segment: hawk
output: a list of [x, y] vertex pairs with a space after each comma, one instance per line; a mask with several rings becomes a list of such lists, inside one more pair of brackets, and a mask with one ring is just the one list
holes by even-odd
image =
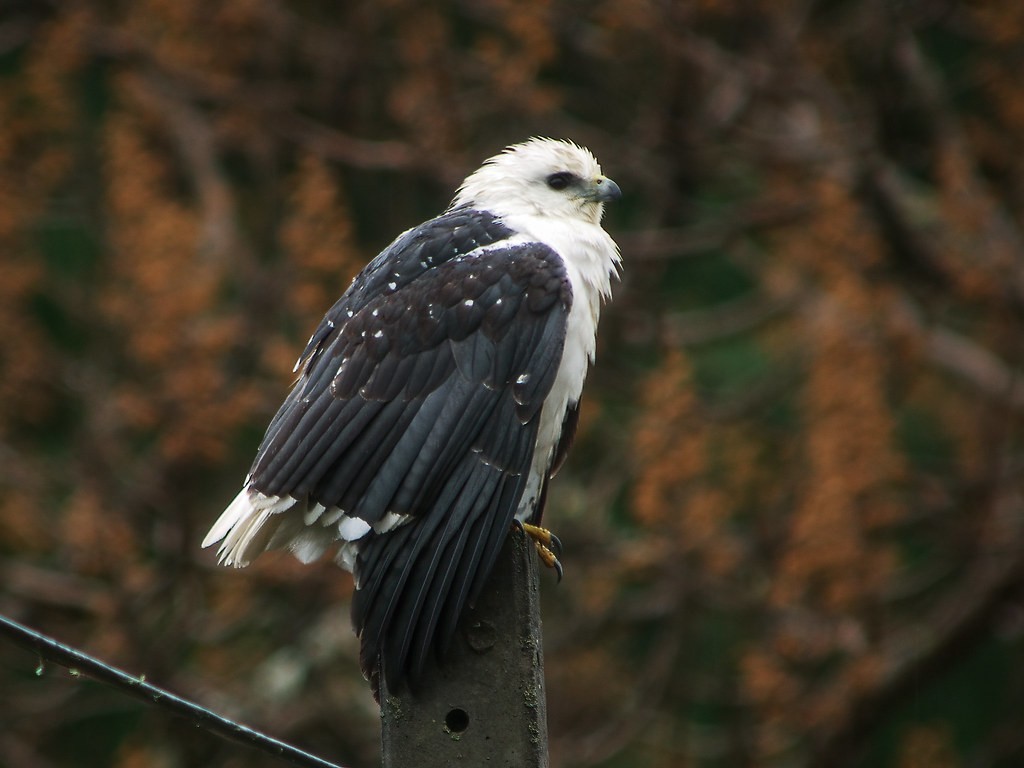
[[382, 673], [391, 691], [416, 680], [431, 656], [443, 657], [465, 607], [474, 603], [513, 524], [531, 533], [548, 565], [557, 565], [557, 540], [539, 525], [549, 482], [565, 458], [576, 427], [584, 378], [594, 357], [599, 313], [620, 264], [619, 248], [601, 226], [604, 203], [622, 196], [589, 150], [568, 141], [536, 138], [505, 148], [465, 179], [446, 212], [401, 234], [363, 269], [317, 327], [296, 365], [297, 380], [267, 430], [242, 489], [205, 536], [203, 547], [220, 542], [219, 561], [240, 568], [269, 548], [289, 548], [302, 562], [311, 562], [337, 543], [336, 561], [355, 576], [352, 622], [361, 642], [360, 664], [377, 694]]

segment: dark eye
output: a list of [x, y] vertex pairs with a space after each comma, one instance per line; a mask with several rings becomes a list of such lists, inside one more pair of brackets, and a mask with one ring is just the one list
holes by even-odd
[[575, 180], [575, 176], [571, 173], [564, 171], [553, 173], [547, 177], [546, 181], [549, 187], [557, 191], [564, 190]]

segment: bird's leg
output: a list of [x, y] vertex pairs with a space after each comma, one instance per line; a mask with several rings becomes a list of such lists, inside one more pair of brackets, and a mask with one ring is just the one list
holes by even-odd
[[555, 534], [548, 529], [530, 524], [526, 523], [519, 523], [519, 525], [526, 534], [538, 544], [554, 554], [561, 554], [562, 550], [562, 546], [561, 542]]
[[530, 524], [518, 521], [514, 523], [533, 541], [541, 560], [547, 567], [555, 569], [559, 583], [563, 575], [563, 569], [558, 557], [562, 550], [562, 545], [558, 537], [548, 529]]

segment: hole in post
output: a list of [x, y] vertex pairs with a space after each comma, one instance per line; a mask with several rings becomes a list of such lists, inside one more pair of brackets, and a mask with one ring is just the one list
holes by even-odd
[[466, 730], [469, 724], [469, 716], [467, 712], [460, 708], [454, 708], [447, 713], [445, 720], [445, 725], [447, 730], [452, 733], [460, 733]]

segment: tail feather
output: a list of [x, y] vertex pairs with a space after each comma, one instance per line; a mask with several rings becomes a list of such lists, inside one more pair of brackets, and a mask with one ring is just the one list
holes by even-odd
[[218, 559], [225, 566], [244, 567], [259, 554], [266, 550], [278, 528], [284, 519], [280, 514], [296, 505], [296, 499], [289, 496], [267, 496], [246, 485], [225, 510], [212, 527], [202, 542], [203, 548], [222, 541], [218, 551]]

